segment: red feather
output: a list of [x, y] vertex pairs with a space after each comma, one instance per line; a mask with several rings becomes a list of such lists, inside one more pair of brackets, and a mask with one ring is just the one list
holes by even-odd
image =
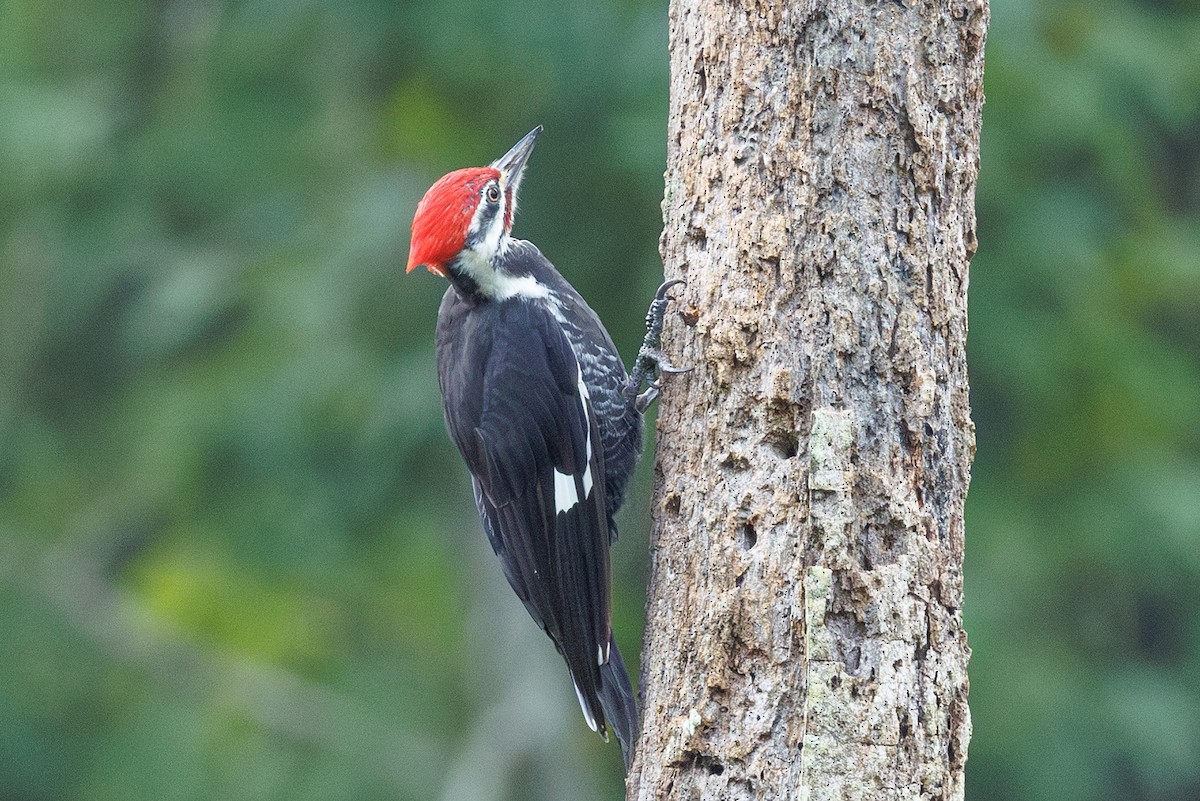
[[469, 227], [479, 201], [482, 188], [490, 180], [500, 178], [499, 170], [489, 167], [459, 169], [442, 177], [427, 191], [418, 205], [413, 222], [409, 257], [406, 273], [422, 265], [435, 274], [445, 277], [445, 267], [464, 246]]

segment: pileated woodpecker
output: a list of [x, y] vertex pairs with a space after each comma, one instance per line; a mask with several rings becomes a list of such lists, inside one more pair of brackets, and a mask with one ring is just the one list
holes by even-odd
[[642, 446], [642, 414], [659, 391], [654, 373], [675, 371], [656, 349], [672, 281], [661, 286], [647, 316], [647, 338], [629, 376], [611, 339], [595, 312], [532, 243], [510, 237], [522, 174], [542, 126], [538, 126], [490, 166], [457, 170], [444, 176], [428, 190], [415, 211], [407, 272], [421, 266], [450, 281], [438, 313], [436, 348], [446, 427], [472, 475], [475, 500], [484, 530], [514, 591], [566, 660], [587, 725], [607, 739], [606, 722], [615, 730], [628, 769], [638, 725], [638, 707], [622, 658], [612, 636], [609, 547], [618, 535], [614, 520]]

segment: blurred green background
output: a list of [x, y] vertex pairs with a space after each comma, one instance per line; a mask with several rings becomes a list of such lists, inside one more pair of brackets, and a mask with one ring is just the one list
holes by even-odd
[[[634, 353], [646, 300], [662, 274], [657, 255], [667, 89], [664, 4], [642, 0], [400, 1], [0, 0], [0, 801], [158, 801], [216, 799], [620, 799], [620, 754], [584, 728], [564, 668], [508, 590], [477, 526], [464, 473], [443, 431], [431, 343], [441, 280], [402, 273], [412, 211], [423, 190], [445, 170], [492, 160], [537, 122], [547, 126], [524, 184], [518, 233], [537, 242], [594, 304], [626, 354]], [[974, 650], [968, 800], [1200, 799], [1200, 5], [1194, 2], [995, 1], [989, 43], [978, 253], [972, 267], [970, 357], [979, 448], [968, 512], [967, 621]], [[618, 639], [636, 654], [646, 575], [646, 473], [616, 550]]]

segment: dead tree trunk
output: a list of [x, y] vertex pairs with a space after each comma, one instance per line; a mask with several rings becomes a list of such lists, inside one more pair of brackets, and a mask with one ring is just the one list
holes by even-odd
[[669, 380], [659, 413], [653, 566], [643, 662], [644, 728], [628, 791], [630, 799], [961, 799], [969, 723], [966, 638], [962, 628], [963, 509], [973, 448], [965, 357], [968, 260], [976, 248], [974, 198], [978, 161], [986, 0], [875, 3], [673, 0], [670, 11], [671, 101], [662, 251], [668, 275], [689, 281], [665, 338], [672, 356], [695, 371]]

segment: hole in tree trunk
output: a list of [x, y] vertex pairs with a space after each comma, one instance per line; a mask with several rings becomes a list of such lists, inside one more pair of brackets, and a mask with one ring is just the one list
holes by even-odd
[[757, 534], [754, 525], [750, 523], [746, 523], [742, 526], [741, 533], [741, 543], [743, 550], [750, 550], [757, 544]]

